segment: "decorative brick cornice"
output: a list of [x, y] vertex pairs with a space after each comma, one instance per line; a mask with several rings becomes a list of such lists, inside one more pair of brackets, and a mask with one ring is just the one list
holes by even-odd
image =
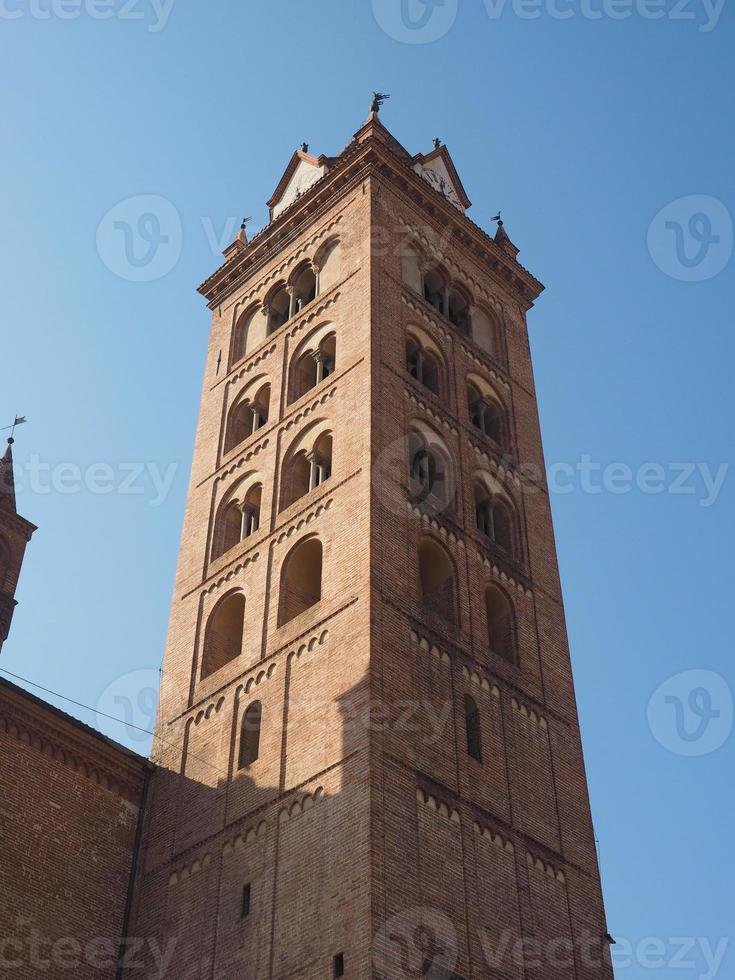
[[333, 498], [331, 497], [325, 501], [322, 501], [311, 509], [301, 515], [298, 520], [295, 520], [286, 527], [278, 534], [274, 538], [271, 542], [271, 546], [282, 543], [295, 533], [302, 530], [306, 527], [323, 513], [329, 510], [333, 503]]
[[305, 794], [298, 799], [282, 809], [279, 813], [279, 823], [284, 824], [294, 817], [299, 815], [309, 810], [324, 797], [324, 787], [318, 786], [311, 792]]
[[491, 693], [495, 698], [500, 699], [500, 689], [497, 684], [493, 683], [480, 671], [475, 669], [470, 669], [467, 665], [462, 665], [462, 676], [468, 681], [487, 693]]
[[528, 578], [513, 567], [514, 563], [510, 560], [504, 560], [497, 556], [493, 556], [488, 552], [482, 551], [475, 546], [473, 550], [478, 560], [486, 571], [490, 571], [495, 579], [500, 583], [508, 587], [514, 587], [518, 592], [527, 596], [532, 596], [532, 583]]
[[482, 839], [487, 841], [498, 847], [510, 855], [514, 855], [515, 851], [514, 845], [509, 839], [494, 831], [489, 827], [476, 820], [472, 823], [475, 831]]
[[518, 700], [516, 697], [511, 697], [511, 703], [512, 707], [518, 714], [532, 722], [537, 728], [546, 732], [548, 729], [548, 723], [545, 717], [532, 708], [529, 709], [523, 702]]
[[410, 630], [410, 637], [411, 641], [427, 652], [440, 663], [446, 666], [451, 666], [452, 661], [449, 653], [437, 644], [413, 630]]
[[265, 833], [267, 829], [267, 824], [266, 820], [260, 820], [259, 822], [245, 829], [232, 838], [225, 841], [222, 851], [223, 856], [227, 856], [231, 854], [236, 853], [261, 838]]
[[178, 869], [171, 873], [168, 883], [171, 886], [178, 884], [196, 875], [201, 871], [207, 870], [211, 863], [211, 855], [207, 853], [201, 858], [196, 858], [188, 864], [180, 865]]
[[309, 639], [294, 645], [288, 654], [289, 661], [297, 661], [306, 653], [314, 650], [325, 643], [329, 635], [329, 631], [325, 629], [313, 634]]
[[141, 800], [146, 774], [153, 768], [151, 763], [51, 705], [46, 703], [6, 680], [0, 678], [0, 725], [9, 736], [46, 755], [53, 763], [66, 766], [103, 788], [138, 806]]
[[562, 884], [566, 885], [566, 877], [563, 870], [554, 866], [542, 858], [527, 851], [526, 854], [526, 862], [528, 867], [543, 874], [549, 878], [554, 880]]
[[458, 825], [460, 824], [460, 819], [458, 810], [451, 805], [419, 787], [416, 792], [416, 797], [417, 801], [438, 815], [444, 817], [449, 821]]
[[220, 570], [216, 572], [216, 576], [213, 581], [208, 581], [204, 587], [199, 586], [187, 591], [187, 596], [201, 588], [202, 595], [212, 594], [234, 578], [238, 574], [245, 569], [259, 560], [259, 552], [252, 551], [247, 554], [232, 560], [232, 563], [227, 566], [225, 570]]

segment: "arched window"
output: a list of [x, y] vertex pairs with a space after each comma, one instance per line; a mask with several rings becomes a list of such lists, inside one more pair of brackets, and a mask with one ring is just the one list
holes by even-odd
[[482, 750], [481, 727], [480, 713], [477, 705], [473, 698], [469, 695], [465, 693], [464, 700], [464, 708], [467, 752], [470, 757], [479, 762], [482, 762]]
[[468, 300], [462, 292], [456, 289], [451, 289], [448, 294], [448, 311], [446, 315], [450, 321], [457, 327], [459, 331], [466, 335], [470, 335], [470, 305]]
[[243, 716], [240, 732], [240, 741], [238, 759], [238, 769], [245, 769], [252, 765], [259, 758], [259, 750], [262, 715], [262, 705], [260, 701], [254, 701], [248, 707]]
[[483, 308], [473, 307], [471, 317], [471, 332], [474, 342], [487, 353], [498, 360], [499, 340], [499, 325], [496, 317]]
[[292, 299], [286, 287], [282, 285], [270, 296], [264, 308], [267, 322], [267, 334], [269, 335], [278, 329], [288, 321], [290, 314]]
[[243, 397], [234, 405], [229, 414], [226, 430], [224, 449], [225, 453], [229, 452], [252, 435], [268, 421], [270, 397], [270, 385], [265, 383], [252, 398]]
[[242, 498], [238, 496], [222, 506], [215, 525], [212, 554], [212, 561], [227, 552], [259, 529], [262, 492], [261, 484], [254, 484]]
[[318, 538], [309, 538], [296, 545], [285, 559], [281, 576], [281, 587], [279, 609], [279, 625], [286, 624], [320, 601], [322, 586], [322, 544]]
[[476, 516], [478, 530], [509, 555], [514, 557], [517, 553], [516, 542], [515, 523], [513, 513], [509, 504], [501, 498], [492, 496], [482, 483], [477, 482], [474, 489]]
[[507, 596], [494, 586], [488, 586], [485, 595], [489, 647], [493, 653], [508, 660], [514, 660], [513, 622], [512, 610]]
[[316, 298], [318, 286], [315, 267], [308, 263], [298, 272], [291, 288], [291, 303], [289, 309], [289, 317], [294, 316]]
[[298, 357], [292, 369], [291, 392], [290, 403], [296, 400], [318, 385], [334, 372], [336, 364], [336, 336], [332, 333], [323, 338], [314, 349], [308, 349]]
[[317, 295], [325, 292], [338, 282], [340, 277], [341, 251], [339, 240], [333, 239], [325, 244], [315, 256], [314, 265], [318, 270], [317, 279]]
[[333, 440], [330, 432], [324, 432], [316, 439], [310, 449], [303, 448], [286, 458], [283, 470], [281, 500], [280, 510], [283, 510], [299, 499], [318, 487], [331, 477], [332, 470]]
[[202, 680], [217, 671], [240, 655], [242, 649], [244, 625], [245, 599], [243, 593], [235, 592], [224, 598], [215, 608], [208, 621], [205, 633], [201, 675]]
[[252, 307], [242, 313], [237, 320], [234, 328], [231, 355], [231, 365], [235, 364], [261, 344], [265, 340], [267, 331], [267, 320], [263, 315], [262, 308]]
[[409, 435], [408, 443], [409, 453], [409, 492], [415, 501], [428, 503], [437, 510], [445, 509], [450, 504], [452, 492], [448, 470], [447, 458], [442, 450], [435, 445], [429, 443], [423, 433], [412, 431]]
[[452, 624], [456, 623], [456, 600], [453, 562], [444, 548], [432, 539], [427, 538], [420, 541], [418, 556], [420, 582], [422, 602], [425, 610]]
[[406, 343], [406, 367], [409, 374], [436, 395], [440, 395], [440, 370], [438, 360], [432, 352], [426, 349], [424, 345], [412, 335], [408, 335]]
[[448, 311], [448, 291], [445, 279], [437, 269], [433, 268], [424, 272], [423, 277], [423, 292], [425, 300], [431, 305], [440, 313], [446, 316]]
[[469, 419], [470, 424], [501, 447], [505, 445], [503, 418], [498, 404], [487, 394], [482, 392], [476, 384], [470, 382], [467, 386], [467, 392]]
[[419, 294], [423, 294], [423, 287], [420, 256], [415, 248], [411, 245], [404, 242], [401, 249], [401, 263], [402, 279], [405, 284]]

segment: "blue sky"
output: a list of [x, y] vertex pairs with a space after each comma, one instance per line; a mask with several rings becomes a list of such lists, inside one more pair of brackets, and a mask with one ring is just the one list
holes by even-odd
[[[529, 319], [546, 454], [558, 485], [552, 500], [610, 931], [633, 944], [632, 965], [621, 955], [618, 978], [731, 976], [735, 952], [712, 974], [702, 949], [730, 936], [734, 744], [727, 692], [735, 687], [731, 587], [733, 475], [719, 468], [732, 460], [732, 312], [733, 129], [732, 8], [669, 0], [462, 0], [429, 10], [409, 0], [407, 27], [396, 0], [185, 3], [96, 6], [92, 0], [5, 0], [0, 6], [4, 108], [1, 259], [3, 344], [0, 414], [29, 416], [16, 441], [20, 508], [40, 528], [27, 553], [14, 628], [0, 665], [82, 702], [151, 724], [151, 684], [161, 660], [207, 340], [208, 314], [194, 287], [215, 268], [243, 213], [264, 224], [267, 200], [294, 147], [307, 140], [314, 152], [337, 153], [364, 120], [373, 88], [392, 93], [382, 118], [408, 149], [428, 150], [435, 135], [447, 142], [473, 204], [470, 215], [485, 228], [500, 207], [523, 263], [548, 286]], [[134, 281], [110, 252], [110, 230], [140, 194], [167, 199], [168, 260], [151, 281]], [[112, 722], [108, 733], [145, 751]], [[95, 725], [94, 713], [71, 709]]]

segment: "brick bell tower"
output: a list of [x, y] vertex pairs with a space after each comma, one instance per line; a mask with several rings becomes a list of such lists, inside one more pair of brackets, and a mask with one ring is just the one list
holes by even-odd
[[377, 98], [366, 123], [338, 157], [314, 156], [305, 144], [293, 155], [269, 203], [271, 223], [250, 240], [244, 227], [219, 268], [200, 288], [212, 312], [212, 325], [163, 675], [151, 786], [128, 934], [146, 941], [133, 975], [261, 980], [449, 978], [610, 978], [612, 974], [565, 628], [525, 318], [543, 287], [522, 265], [502, 223], [492, 239], [464, 214], [470, 204], [447, 148], [437, 140], [428, 154], [412, 155], [382, 126]]
[[8, 439], [4, 454], [0, 460], [0, 651], [8, 637], [14, 610], [17, 603], [15, 595], [26, 547], [32, 535], [37, 528], [17, 513], [13, 467], [12, 447], [14, 440], [12, 436]]

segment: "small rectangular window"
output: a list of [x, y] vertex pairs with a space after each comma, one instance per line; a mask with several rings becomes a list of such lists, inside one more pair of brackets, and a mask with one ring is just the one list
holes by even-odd
[[251, 898], [251, 885], [249, 883], [243, 886], [241, 905], [241, 918], [244, 918], [248, 916], [250, 912]]
[[344, 977], [344, 953], [339, 953], [334, 956], [334, 977], [339, 978]]

